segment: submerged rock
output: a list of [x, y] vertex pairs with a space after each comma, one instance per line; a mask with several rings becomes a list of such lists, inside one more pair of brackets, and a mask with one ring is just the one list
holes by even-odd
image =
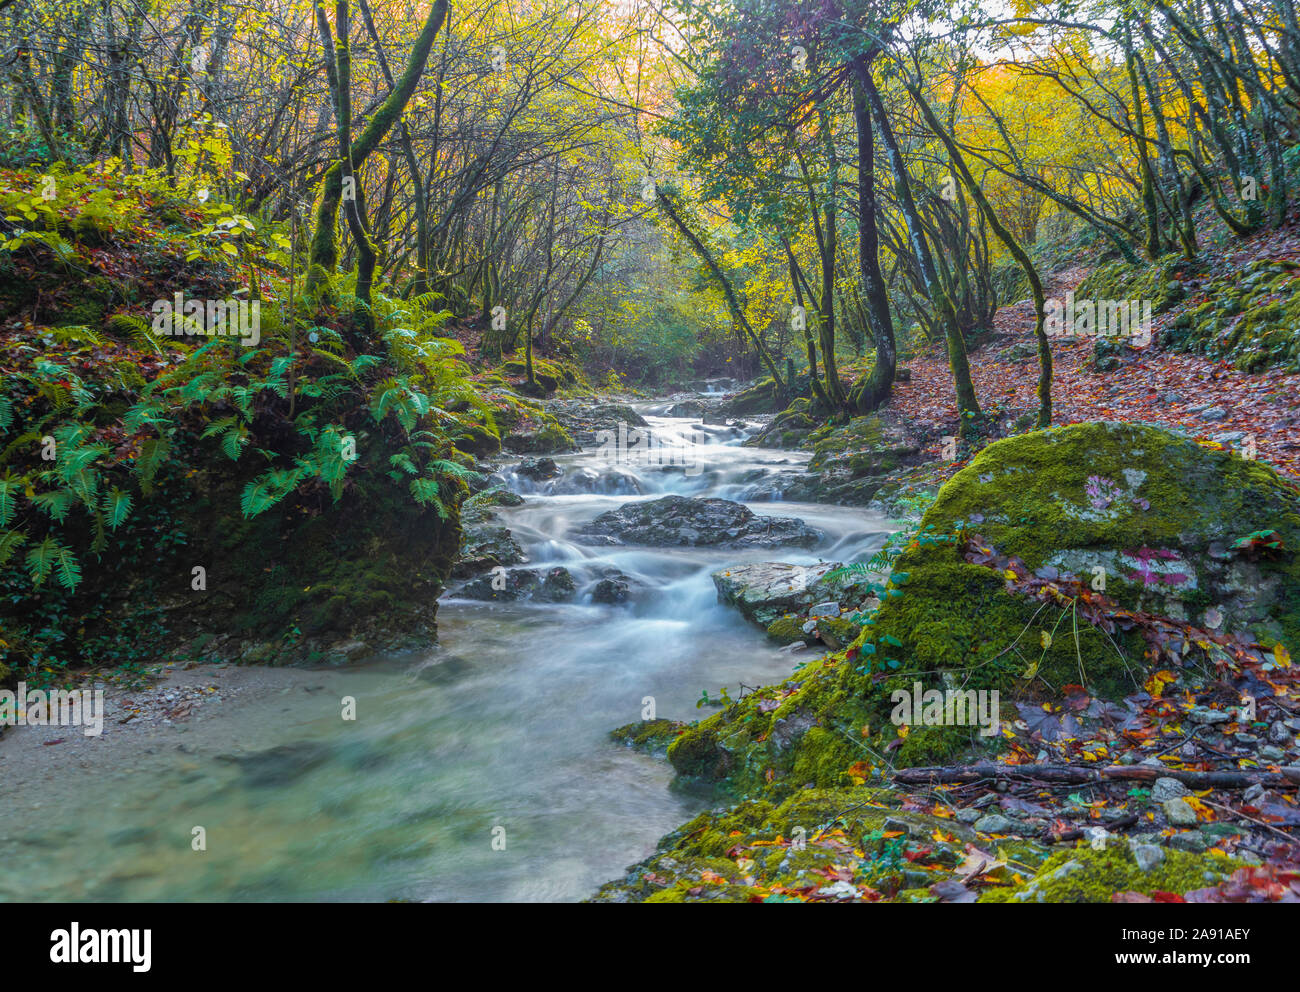
[[820, 542], [825, 535], [798, 519], [757, 515], [743, 505], [720, 499], [702, 499], [671, 495], [653, 501], [632, 503], [604, 513], [577, 530], [578, 537], [607, 538], [613, 543], [659, 546], [706, 546], [726, 548], [797, 546], [810, 547]]

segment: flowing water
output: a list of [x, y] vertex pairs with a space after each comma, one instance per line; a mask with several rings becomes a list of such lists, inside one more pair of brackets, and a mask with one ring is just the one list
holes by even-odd
[[[669, 404], [639, 406], [669, 455], [650, 465], [632, 455], [591, 451], [556, 458], [565, 475], [546, 483], [504, 475], [527, 502], [499, 513], [529, 555], [528, 568], [567, 567], [580, 591], [572, 605], [487, 603], [444, 597], [439, 610], [439, 646], [430, 653], [388, 658], [361, 667], [310, 672], [216, 717], [168, 729], [150, 749], [135, 749], [110, 769], [65, 767], [46, 781], [7, 789], [0, 827], [0, 899], [139, 900], [577, 900], [652, 851], [658, 838], [710, 804], [708, 796], [672, 788], [668, 763], [610, 742], [608, 730], [640, 719], [649, 696], [659, 717], [697, 719], [700, 692], [761, 686], [786, 676], [804, 655], [776, 648], [732, 609], [717, 604], [711, 571], [744, 560], [860, 560], [878, 548], [890, 526], [865, 510], [780, 502], [747, 503], [756, 513], [800, 517], [827, 535], [817, 548], [743, 551], [590, 546], [567, 536], [572, 529], [613, 506], [670, 492], [742, 499], [806, 462], [806, 454], [740, 447], [741, 431], [658, 416]], [[632, 602], [619, 606], [592, 604], [585, 589], [614, 567], [639, 586]], [[344, 695], [357, 700], [357, 720], [339, 719]], [[195, 826], [206, 831], [206, 852], [190, 848]]]

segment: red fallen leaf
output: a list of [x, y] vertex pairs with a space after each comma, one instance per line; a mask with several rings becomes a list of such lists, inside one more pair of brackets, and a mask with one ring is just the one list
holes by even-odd
[[1186, 899], [1180, 894], [1158, 890], [1154, 890], [1152, 894], [1153, 901], [1157, 903], [1185, 903]]
[[928, 857], [933, 854], [933, 847], [926, 847], [915, 850], [904, 851], [904, 858], [910, 862], [914, 862], [922, 858]]
[[43, 746], [48, 746], [55, 745], [63, 743], [67, 739], [59, 738], [43, 742]]

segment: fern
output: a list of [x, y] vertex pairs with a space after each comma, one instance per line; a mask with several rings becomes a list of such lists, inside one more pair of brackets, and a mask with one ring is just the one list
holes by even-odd
[[47, 536], [43, 541], [29, 550], [26, 556], [26, 562], [33, 585], [38, 586], [42, 585], [55, 566], [58, 556], [59, 546], [53, 537]]
[[15, 496], [22, 488], [22, 483], [18, 480], [6, 478], [0, 481], [0, 527], [7, 527], [14, 517], [17, 507]]
[[264, 474], [246, 485], [241, 496], [241, 509], [245, 517], [252, 518], [273, 507], [292, 491], [304, 474], [304, 469], [300, 466], [292, 469], [276, 469]]
[[0, 534], [0, 566], [5, 565], [13, 555], [27, 540], [26, 535], [20, 531], [12, 530]]
[[57, 564], [59, 581], [62, 586], [70, 591], [75, 589], [81, 580], [81, 568], [75, 556], [70, 549], [60, 546], [57, 553]]
[[38, 494], [32, 498], [32, 503], [57, 522], [62, 522], [66, 517], [74, 501], [74, 494], [68, 490], [61, 489]]
[[130, 514], [133, 504], [131, 496], [121, 491], [118, 487], [114, 487], [104, 498], [104, 509], [108, 516], [108, 526], [114, 530], [123, 523]]

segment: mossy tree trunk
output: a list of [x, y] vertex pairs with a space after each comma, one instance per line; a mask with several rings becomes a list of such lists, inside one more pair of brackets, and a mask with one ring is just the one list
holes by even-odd
[[962, 433], [980, 417], [981, 413], [970, 373], [968, 358], [956, 308], [951, 297], [940, 282], [921, 218], [912, 192], [910, 178], [895, 138], [889, 118], [874, 82], [869, 73], [864, 78], [863, 87], [880, 133], [895, 180], [897, 196], [907, 229], [910, 251], [916, 259], [928, 300], [944, 324], [948, 355], [955, 388]]
[[1040, 373], [1037, 391], [1040, 403], [1037, 426], [1042, 429], [1050, 425], [1052, 412], [1051, 395], [1052, 359], [1050, 344], [1045, 329], [1046, 301], [1040, 278], [1030, 258], [998, 217], [968, 168], [962, 155], [953, 138], [939, 121], [917, 87], [909, 82], [907, 88], [930, 128], [943, 143], [956, 170], [995, 233], [1025, 272], [1035, 301], [1035, 331], [1040, 367]]
[[854, 385], [850, 398], [856, 413], [867, 413], [884, 404], [890, 397], [895, 376], [897, 359], [894, 332], [888, 297], [879, 261], [878, 209], [874, 189], [874, 139], [865, 90], [870, 72], [870, 57], [866, 52], [853, 57], [851, 65], [854, 78], [853, 91], [853, 111], [857, 135], [858, 168], [857, 187], [859, 207], [859, 274], [867, 304], [867, 316], [876, 348], [876, 360], [870, 373], [864, 376]]
[[[323, 284], [338, 263], [336, 222], [343, 191], [343, 176], [355, 174], [395, 124], [412, 96], [425, 67], [437, 33], [446, 15], [449, 0], [435, 0], [403, 72], [396, 85], [359, 135], [340, 154], [340, 159], [327, 169], [321, 181], [320, 198], [316, 213], [316, 227], [311, 243], [308, 273], [308, 289], [314, 289]], [[350, 95], [339, 88], [338, 106], [350, 100]], [[324, 18], [323, 7], [317, 2], [318, 21]], [[337, 9], [346, 11], [346, 0], [340, 0]], [[358, 211], [360, 202], [358, 188]]]

